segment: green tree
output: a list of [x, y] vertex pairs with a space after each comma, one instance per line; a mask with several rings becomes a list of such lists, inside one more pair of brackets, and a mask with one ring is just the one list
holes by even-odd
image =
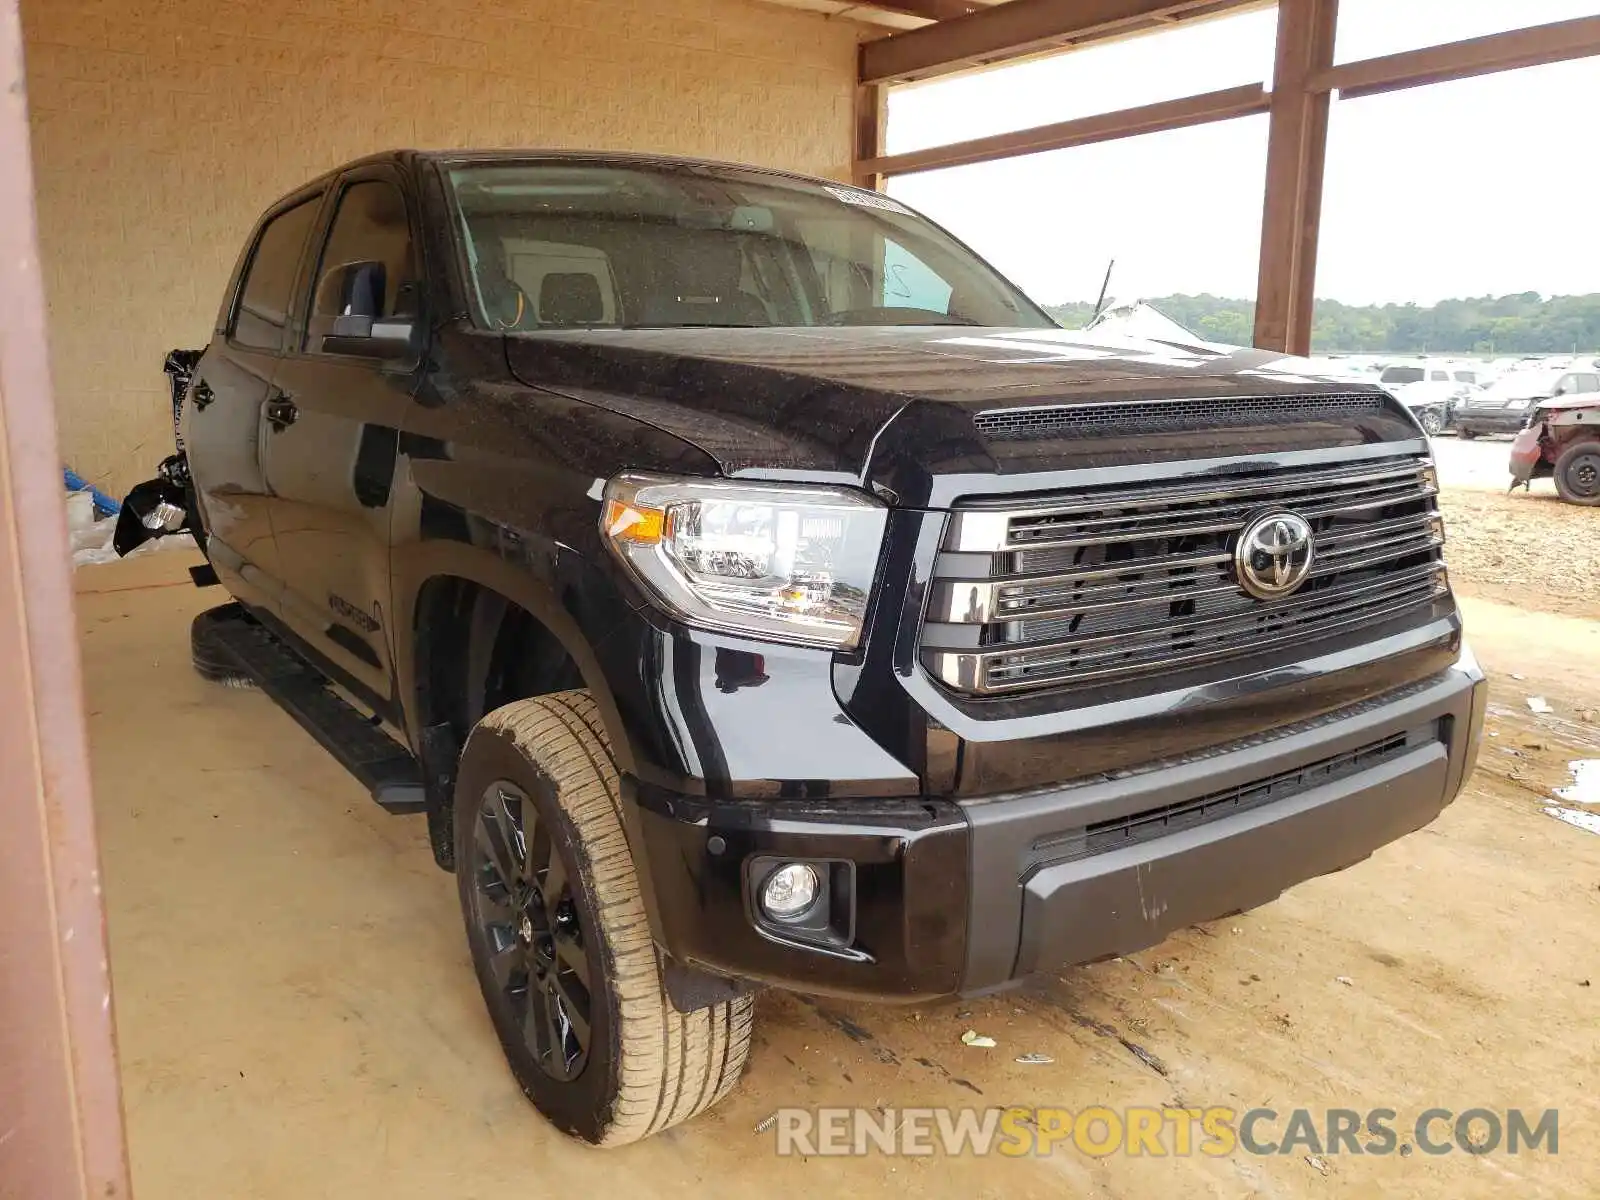
[[[1313, 323], [1313, 351], [1319, 353], [1460, 353], [1499, 354], [1600, 352], [1600, 293], [1545, 298], [1535, 292], [1446, 300], [1430, 307], [1415, 304], [1354, 306], [1331, 300], [1317, 300]], [[1149, 303], [1203, 339], [1248, 346], [1254, 325], [1254, 301], [1203, 294], [1151, 298]], [[1093, 316], [1092, 304], [1076, 302], [1047, 306], [1047, 311], [1066, 328], [1081, 328]]]

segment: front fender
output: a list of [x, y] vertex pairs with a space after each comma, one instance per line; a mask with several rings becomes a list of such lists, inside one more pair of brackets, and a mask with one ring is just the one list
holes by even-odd
[[632, 611], [607, 578], [570, 548], [476, 518], [462, 519], [463, 540], [431, 537], [395, 546], [392, 562], [392, 601], [399, 619], [391, 623], [398, 689], [406, 713], [406, 734], [414, 747], [421, 746], [423, 708], [418, 702], [417, 612], [425, 586], [442, 578], [463, 580], [496, 593], [528, 612], [556, 638], [577, 668], [600, 709], [620, 767], [632, 770], [632, 750], [619, 716], [615, 696], [593, 649]]

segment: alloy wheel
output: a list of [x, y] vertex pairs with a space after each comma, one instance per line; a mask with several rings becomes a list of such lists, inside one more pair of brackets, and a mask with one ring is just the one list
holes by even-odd
[[580, 1075], [587, 1061], [592, 1029], [591, 970], [570, 877], [547, 823], [540, 820], [534, 802], [515, 784], [500, 780], [486, 789], [474, 824], [473, 916], [487, 949], [491, 975], [537, 1064], [552, 1079], [568, 1083]]

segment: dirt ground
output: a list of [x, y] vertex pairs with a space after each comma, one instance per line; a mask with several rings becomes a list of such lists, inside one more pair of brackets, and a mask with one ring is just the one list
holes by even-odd
[[1453, 580], [1467, 594], [1550, 612], [1600, 619], [1600, 538], [1596, 534], [1600, 511], [1560, 502], [1550, 479], [1536, 481], [1529, 490], [1507, 493], [1509, 440], [1500, 438], [1464, 442], [1446, 436], [1435, 441], [1435, 454], [1445, 489], [1441, 500], [1447, 522], [1447, 556]]
[[[135, 1190], [145, 1200], [221, 1197], [466, 1200], [507, 1194], [812, 1198], [819, 1195], [1007, 1197], [1600, 1195], [1600, 837], [1543, 815], [1570, 759], [1600, 758], [1600, 615], [1588, 598], [1600, 512], [1450, 487], [1450, 558], [1476, 650], [1491, 673], [1493, 709], [1480, 770], [1461, 799], [1433, 825], [1338, 875], [1306, 883], [1263, 909], [1181, 934], [1146, 954], [1057, 973], [1019, 993], [905, 1010], [764, 995], [746, 1080], [716, 1112], [645, 1144], [603, 1154], [564, 1141], [539, 1120], [506, 1073], [468, 967], [451, 878], [432, 868], [419, 819], [388, 818], [264, 697], [204, 686], [187, 667], [187, 616], [216, 600], [177, 582], [168, 561], [81, 570], [79, 602]], [[1070, 1146], [1029, 1159], [777, 1157], [768, 1118], [781, 1106], [1195, 1106], [1396, 1109], [1401, 1152], [1391, 1155], [1089, 1156]], [[1425, 1108], [1560, 1109], [1559, 1153], [1426, 1155], [1412, 1146], [1410, 1123]], [[968, 1028], [995, 1039], [992, 1050], [961, 1044]], [[1555, 710], [1539, 717], [1526, 704], [1536, 694]]]

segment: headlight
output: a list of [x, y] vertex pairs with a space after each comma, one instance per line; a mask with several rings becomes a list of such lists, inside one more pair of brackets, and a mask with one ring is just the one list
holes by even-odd
[[1522, 410], [1528, 408], [1531, 402], [1529, 399], [1514, 399], [1506, 402], [1505, 408], [1512, 410]]
[[863, 493], [841, 488], [738, 482], [624, 473], [607, 483], [601, 521], [602, 535], [621, 561], [668, 610], [689, 623], [769, 640], [849, 649], [858, 643], [884, 535], [887, 509]]

